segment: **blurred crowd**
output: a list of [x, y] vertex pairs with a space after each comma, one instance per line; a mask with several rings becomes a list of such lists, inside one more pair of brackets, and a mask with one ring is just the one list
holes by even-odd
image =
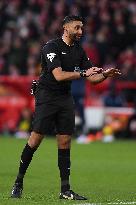
[[84, 1], [80, 0], [9, 0], [1, 0], [0, 3], [0, 75], [4, 75], [6, 74], [15, 76], [18, 75], [37, 75], [40, 70], [40, 51], [42, 46], [50, 39], [58, 37], [62, 35], [62, 21], [65, 16], [70, 14], [73, 15], [80, 15], [85, 18], [84, 35], [82, 39], [82, 43], [89, 57], [95, 65], [104, 67], [113, 66], [120, 68], [123, 73], [123, 77], [120, 79], [129, 80], [136, 80], [136, 0], [88, 0]]
[[[120, 78], [120, 80], [136, 82], [136, 0], [51, 0], [1, 0], [0, 3], [0, 75], [4, 75], [17, 76], [21, 75], [34, 76], [39, 74], [41, 68], [40, 63], [40, 54], [41, 48], [48, 40], [62, 36], [63, 30], [62, 25], [62, 21], [66, 15], [81, 15], [84, 19], [84, 34], [81, 41], [84, 48], [88, 56], [94, 65], [106, 68], [113, 66], [119, 68], [123, 74]], [[91, 95], [87, 97], [92, 101], [94, 101], [96, 106], [99, 102], [101, 106], [112, 107], [126, 107], [134, 105], [134, 103], [130, 105], [128, 102], [136, 102], [135, 93], [134, 95], [135, 90], [129, 89], [117, 92], [114, 80], [110, 85], [106, 92], [98, 95], [91, 90]], [[84, 110], [85, 88], [85, 81], [79, 80], [81, 81], [74, 81], [72, 89], [76, 105], [76, 119], [77, 127], [79, 124], [79, 133], [85, 133], [84, 129], [85, 121]], [[23, 110], [22, 111], [16, 129], [14, 130], [16, 137], [22, 138], [28, 136], [30, 131], [32, 114], [28, 108]], [[117, 121], [116, 118], [110, 126], [106, 124], [102, 132], [95, 136], [89, 136], [88, 140], [100, 139], [103, 135], [110, 137], [106, 139], [110, 140], [115, 128], [123, 126], [121, 125], [122, 119]], [[130, 130], [134, 130], [134, 137], [136, 132], [135, 119], [135, 113], [130, 119], [130, 123], [126, 123], [124, 133], [130, 136]], [[5, 127], [3, 132], [10, 132], [9, 127]]]

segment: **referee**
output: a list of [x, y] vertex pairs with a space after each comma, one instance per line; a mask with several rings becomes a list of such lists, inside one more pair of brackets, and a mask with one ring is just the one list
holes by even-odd
[[61, 38], [54, 39], [46, 43], [42, 50], [41, 55], [41, 60], [42, 70], [37, 87], [35, 93], [35, 110], [33, 124], [33, 130], [29, 139], [23, 150], [21, 157], [19, 169], [14, 185], [12, 190], [11, 197], [15, 198], [19, 198], [22, 196], [23, 184], [23, 180], [27, 169], [32, 159], [34, 152], [36, 151], [44, 137], [44, 135], [48, 133], [50, 129], [55, 128], [56, 132], [57, 139], [58, 145], [58, 165], [60, 173], [61, 185], [60, 195], [59, 198], [62, 199], [85, 200], [88, 199], [83, 196], [79, 195], [70, 189], [70, 184], [69, 180], [70, 172], [70, 153], [71, 137], [74, 132], [75, 123], [74, 104], [73, 99], [71, 95], [71, 81], [75, 79], [83, 78], [87, 79], [94, 84], [99, 83], [110, 77], [120, 74], [119, 70], [114, 68], [110, 68], [104, 71], [103, 72], [102, 68], [94, 67], [90, 61], [87, 57], [84, 51], [79, 42], [82, 35], [83, 22], [81, 17], [77, 16], [66, 16], [63, 22], [63, 26], [64, 32]]

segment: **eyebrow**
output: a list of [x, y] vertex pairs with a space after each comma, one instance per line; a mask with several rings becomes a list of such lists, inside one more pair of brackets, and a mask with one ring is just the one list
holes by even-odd
[[83, 25], [78, 25], [80, 24], [76, 25], [74, 26], [76, 27], [83, 27]]

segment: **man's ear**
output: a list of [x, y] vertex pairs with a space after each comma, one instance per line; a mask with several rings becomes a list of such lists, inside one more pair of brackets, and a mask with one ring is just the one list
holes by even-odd
[[66, 32], [67, 34], [68, 32], [68, 24], [65, 24], [63, 27]]

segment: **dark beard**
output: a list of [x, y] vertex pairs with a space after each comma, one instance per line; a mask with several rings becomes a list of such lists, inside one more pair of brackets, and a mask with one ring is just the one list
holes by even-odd
[[73, 42], [78, 41], [80, 41], [81, 38], [77, 38], [77, 35], [75, 34], [71, 34], [70, 37]]

